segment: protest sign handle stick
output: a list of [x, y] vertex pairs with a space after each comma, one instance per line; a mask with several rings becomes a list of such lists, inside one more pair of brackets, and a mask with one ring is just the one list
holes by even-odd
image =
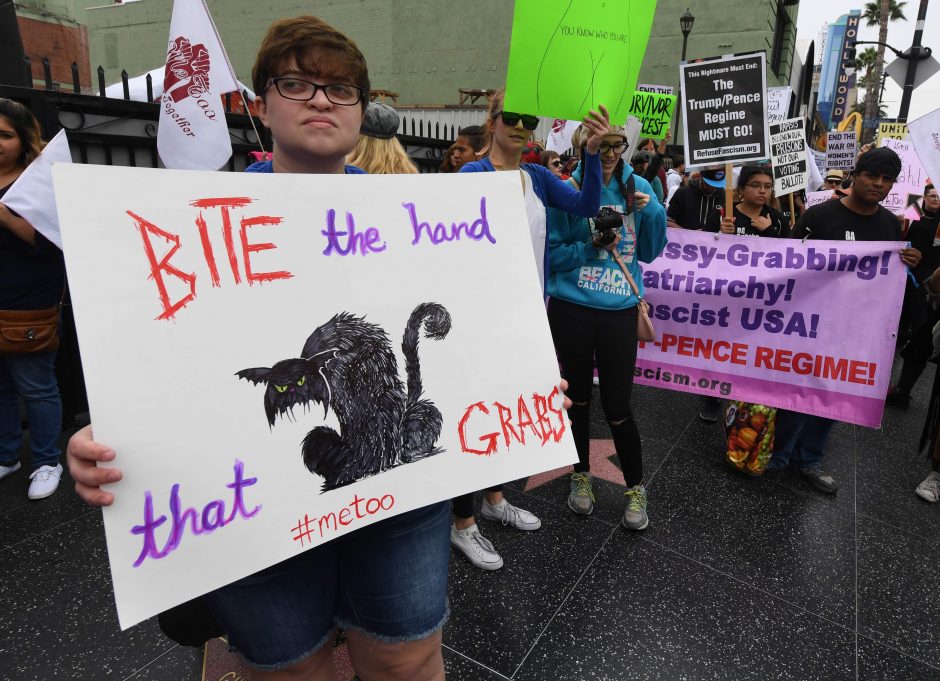
[[733, 182], [732, 178], [733, 168], [733, 163], [725, 163], [725, 215], [732, 217], [734, 217], [733, 206]]
[[788, 197], [789, 198], [790, 216], [790, 226], [791, 228], [795, 226], [795, 209], [794, 196], [791, 192]]
[[247, 90], [243, 90], [241, 94], [242, 94], [245, 109], [252, 127], [255, 133], [258, 145], [261, 149], [263, 155], [267, 153], [264, 147], [261, 137], [255, 124], [253, 115], [249, 103], [247, 95]]

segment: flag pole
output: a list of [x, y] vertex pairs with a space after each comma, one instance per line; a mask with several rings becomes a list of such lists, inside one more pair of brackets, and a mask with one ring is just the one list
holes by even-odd
[[258, 144], [261, 149], [263, 155], [267, 153], [264, 147], [261, 136], [256, 126], [247, 95], [247, 90], [243, 90], [241, 94], [249, 120], [257, 138]]

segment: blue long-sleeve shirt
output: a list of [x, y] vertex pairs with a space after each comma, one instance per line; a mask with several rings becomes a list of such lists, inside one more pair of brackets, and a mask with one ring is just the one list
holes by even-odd
[[[638, 305], [637, 292], [632, 290], [615, 259], [605, 250], [597, 250], [593, 244], [593, 220], [550, 208], [548, 212], [548, 262], [547, 293], [551, 297], [598, 309], [624, 309]], [[660, 255], [666, 244], [666, 216], [662, 205], [653, 197], [645, 207], [632, 213], [621, 228], [621, 239], [617, 249], [639, 289], [639, 297], [643, 297], [642, 271], [638, 262], [651, 262]], [[609, 206], [622, 213], [626, 207], [626, 200], [616, 179], [612, 177], [610, 183], [601, 190], [601, 206]], [[649, 182], [634, 174], [635, 190], [653, 196]], [[621, 180], [625, 187], [633, 170], [625, 163]], [[577, 170], [575, 180], [581, 179]]]

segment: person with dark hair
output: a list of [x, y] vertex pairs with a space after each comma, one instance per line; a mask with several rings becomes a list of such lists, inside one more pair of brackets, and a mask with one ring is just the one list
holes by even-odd
[[[940, 369], [935, 374], [931, 393], [928, 404], [927, 413], [920, 440], [920, 449], [924, 450], [929, 444], [928, 455], [931, 469], [926, 478], [918, 484], [914, 491], [916, 495], [927, 502], [936, 503], [940, 500]], [[940, 305], [940, 267], [924, 280], [924, 285], [929, 302], [934, 305]], [[940, 317], [940, 313], [936, 313], [935, 318]]]
[[699, 230], [703, 230], [709, 218], [723, 206], [724, 200], [725, 174], [724, 169], [702, 169], [700, 177], [691, 179], [687, 184], [678, 188], [669, 203], [667, 217], [669, 227]]
[[651, 138], [641, 140], [638, 146], [639, 150], [647, 152], [650, 156], [650, 160], [645, 171], [642, 175], [650, 184], [660, 203], [664, 203], [668, 191], [667, 187], [668, 183], [667, 173], [664, 167], [662, 156], [665, 152], [669, 131], [667, 127], [662, 138], [658, 144]]
[[[211, 592], [200, 599], [226, 634], [229, 644], [239, 650], [253, 669], [251, 679], [333, 679], [331, 654], [337, 626], [344, 628], [352, 666], [362, 678], [404, 681], [444, 681], [440, 631], [447, 617], [450, 506], [442, 501], [369, 525]], [[361, 174], [362, 170], [345, 164], [345, 158], [355, 147], [368, 102], [369, 80], [365, 59], [353, 41], [321, 20], [308, 16], [274, 21], [263, 40], [252, 72], [259, 118], [270, 129], [275, 142], [272, 160], [251, 165], [250, 173], [305, 173], [315, 191], [317, 174]], [[69, 466], [79, 495], [89, 503], [102, 506], [113, 504], [115, 496], [100, 487], [121, 480], [121, 471], [113, 467], [96, 467], [96, 462], [116, 461], [115, 451], [93, 440], [90, 426], [73, 435], [68, 448]]]
[[[630, 404], [637, 347], [638, 306], [644, 295], [640, 262], [652, 262], [666, 246], [665, 212], [659, 202], [651, 200], [651, 186], [621, 158], [627, 148], [627, 131], [619, 125], [610, 129], [599, 146], [602, 174], [601, 211], [591, 219], [554, 209], [549, 210], [549, 242], [548, 317], [563, 375], [569, 383], [568, 397], [573, 401], [568, 413], [579, 459], [571, 476], [568, 506], [574, 513], [591, 515], [595, 500], [590, 472], [590, 409], [594, 360], [598, 371], [602, 407], [612, 435], [626, 485], [625, 506], [621, 522], [626, 529], [643, 530], [648, 526], [647, 497], [643, 476], [641, 439]], [[584, 150], [588, 137], [583, 127], [574, 132], [572, 147]], [[580, 166], [568, 182], [577, 189], [582, 178]]]
[[734, 205], [733, 216], [725, 216], [717, 211], [710, 215], [705, 226], [705, 231], [742, 235], [781, 237], [788, 237], [790, 231], [788, 221], [782, 213], [769, 205], [774, 185], [772, 171], [769, 167], [760, 165], [747, 165], [742, 167], [738, 177], [737, 186], [742, 201]]
[[545, 150], [540, 154], [540, 164], [549, 169], [554, 174], [564, 181], [569, 178], [562, 173], [562, 162], [557, 151]]
[[458, 172], [463, 165], [478, 159], [478, 154], [485, 148], [486, 138], [484, 127], [477, 125], [471, 125], [460, 129], [454, 144], [449, 151], [451, 169], [446, 172]]
[[[46, 498], [56, 492], [63, 469], [59, 461], [61, 452], [58, 446], [62, 417], [61, 397], [54, 370], [56, 350], [0, 353], [0, 480], [20, 470], [19, 451], [24, 438], [21, 426], [20, 399], [25, 405], [29, 426], [32, 461], [28, 498], [35, 500]], [[0, 317], [23, 318], [31, 312], [52, 309], [62, 301], [65, 278], [64, 263], [61, 251], [25, 220], [0, 201]], [[32, 161], [40, 154], [43, 145], [39, 123], [25, 105], [0, 97], [0, 200]]]
[[[879, 204], [887, 197], [901, 170], [901, 160], [893, 150], [886, 148], [876, 148], [860, 156], [852, 173], [853, 187], [850, 195], [814, 206], [805, 212], [794, 229], [793, 238], [850, 241], [900, 241], [900, 227], [896, 216]], [[778, 409], [773, 453], [767, 471], [779, 470], [789, 465], [817, 490], [826, 494], [835, 494], [838, 489], [837, 481], [822, 466], [827, 440], [835, 421], [824, 417]], [[921, 261], [921, 253], [916, 249], [908, 247], [900, 250], [900, 258], [907, 267], [916, 268]]]
[[[934, 295], [929, 302], [924, 295], [926, 286], [915, 287], [908, 280], [901, 320], [902, 329], [909, 327], [911, 331], [910, 339], [903, 347], [901, 354], [903, 361], [898, 383], [889, 389], [885, 401], [887, 405], [903, 408], [910, 406], [911, 392], [934, 351], [932, 328], [940, 318], [940, 312], [935, 307]], [[940, 267], [940, 198], [933, 184], [928, 184], [925, 188], [920, 210], [921, 218], [910, 225], [907, 237], [911, 244], [923, 254], [920, 264], [913, 272], [916, 281], [922, 282]]]
[[666, 171], [666, 188], [667, 202], [677, 188], [682, 185], [685, 172], [685, 156], [677, 155], [672, 158], [672, 167]]

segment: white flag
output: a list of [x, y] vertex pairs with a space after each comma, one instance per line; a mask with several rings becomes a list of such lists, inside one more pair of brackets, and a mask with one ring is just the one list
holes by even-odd
[[571, 148], [571, 136], [581, 123], [578, 121], [567, 121], [563, 119], [554, 119], [552, 123], [550, 132], [546, 141], [546, 150], [562, 153]]
[[940, 179], [940, 108], [914, 121], [908, 123], [909, 138], [913, 143], [916, 152], [931, 181], [936, 185]]
[[232, 150], [221, 94], [238, 90], [238, 83], [204, 0], [174, 0], [165, 69], [163, 94], [160, 100], [160, 119], [157, 138], [159, 155], [165, 167], [175, 169], [218, 170], [229, 160]]
[[32, 227], [61, 249], [62, 244], [53, 186], [51, 170], [53, 163], [71, 163], [72, 159], [64, 128], [48, 143], [41, 153], [21, 174], [2, 198], [2, 202], [28, 222]]

